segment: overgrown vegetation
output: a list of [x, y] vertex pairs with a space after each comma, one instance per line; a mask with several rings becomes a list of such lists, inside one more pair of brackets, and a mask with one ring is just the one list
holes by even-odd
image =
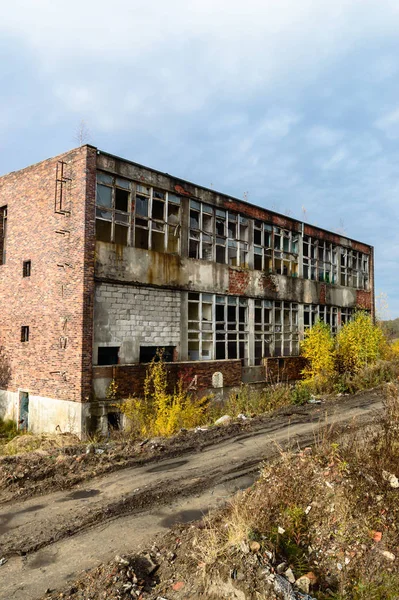
[[2, 440], [4, 443], [10, 440], [17, 435], [18, 431], [15, 422], [11, 420], [4, 420], [0, 417], [0, 444]]
[[144, 398], [130, 397], [122, 403], [121, 410], [129, 422], [129, 427], [132, 433], [143, 436], [154, 435], [169, 436], [177, 432], [182, 428], [193, 427], [205, 423], [209, 409], [210, 398], [206, 397], [199, 399], [193, 398], [180, 380], [173, 393], [168, 393], [168, 383], [166, 366], [164, 362], [162, 352], [159, 352], [150, 364], [146, 376], [144, 384]]
[[[240, 414], [251, 416], [267, 413], [290, 404], [303, 404], [309, 401], [313, 394], [324, 394], [351, 393], [372, 388], [395, 379], [399, 374], [399, 347], [389, 345], [381, 329], [373, 323], [370, 316], [365, 311], [358, 311], [352, 321], [344, 325], [336, 337], [332, 336], [329, 326], [320, 321], [307, 331], [301, 346], [301, 353], [307, 360], [307, 365], [303, 371], [303, 380], [293, 385], [283, 381], [270, 382], [263, 388], [243, 384], [239, 389], [232, 392], [226, 400], [214, 402], [210, 396], [198, 399], [186, 389], [181, 380], [173, 392], [168, 391], [167, 367], [160, 352], [149, 366], [144, 385], [144, 398], [131, 397], [121, 403], [121, 410], [127, 419], [132, 436], [146, 437], [151, 435], [168, 436], [175, 434], [182, 428], [189, 428], [212, 423], [224, 413], [236, 418]], [[108, 398], [117, 400], [119, 395], [117, 384], [112, 380], [107, 393]]]
[[352, 320], [344, 325], [334, 339], [332, 335], [329, 326], [320, 322], [305, 333], [305, 338], [301, 345], [301, 351], [308, 361], [308, 365], [303, 369], [304, 382], [313, 393], [354, 393], [359, 390], [368, 389], [392, 380], [399, 375], [399, 346], [389, 344], [384, 333], [379, 325], [374, 324], [369, 314], [364, 311], [358, 310]]
[[396, 565], [399, 549], [399, 506], [394, 476], [399, 464], [399, 385], [391, 383], [385, 387], [385, 410], [382, 419], [371, 431], [348, 435], [341, 444], [336, 443], [328, 431], [313, 451], [309, 448], [297, 454], [282, 453], [278, 463], [264, 465], [258, 484], [234, 498], [230, 506], [223, 512], [207, 518], [205, 528], [197, 534], [193, 544], [205, 571], [214, 569], [215, 564], [228, 566], [255, 539], [258, 543], [260, 555], [268, 554], [276, 565], [283, 563], [293, 571], [295, 578], [308, 574], [313, 593], [320, 600], [331, 598], [338, 600], [398, 600], [399, 576]]

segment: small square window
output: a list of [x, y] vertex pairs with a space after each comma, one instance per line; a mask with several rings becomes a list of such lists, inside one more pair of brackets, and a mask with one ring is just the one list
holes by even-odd
[[29, 340], [29, 326], [22, 326], [21, 329], [21, 342], [28, 342]]
[[31, 273], [31, 261], [29, 260], [27, 261], [23, 261], [23, 277], [30, 277]]

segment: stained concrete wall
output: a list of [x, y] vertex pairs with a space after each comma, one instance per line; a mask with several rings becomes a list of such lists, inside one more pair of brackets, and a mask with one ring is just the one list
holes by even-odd
[[[29, 395], [29, 407], [28, 430], [33, 433], [41, 433], [43, 432], [52, 433], [56, 432], [57, 425], [62, 432], [71, 432], [81, 437], [85, 429], [85, 421], [89, 414], [90, 410], [89, 404], [44, 397], [33, 395]], [[19, 392], [11, 392], [4, 390], [0, 390], [0, 417], [7, 419], [11, 419], [15, 421], [19, 420]]]
[[96, 263], [95, 270], [96, 276], [99, 280], [172, 288], [191, 291], [199, 291], [220, 294], [230, 294], [314, 304], [325, 304], [342, 307], [355, 307], [357, 303], [357, 289], [327, 284], [300, 278], [281, 275], [266, 275], [263, 271], [235, 268], [213, 262], [188, 258], [131, 247], [124, 247], [109, 243], [96, 242]]

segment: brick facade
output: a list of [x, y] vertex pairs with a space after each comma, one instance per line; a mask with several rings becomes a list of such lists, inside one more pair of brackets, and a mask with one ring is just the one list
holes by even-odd
[[293, 357], [277, 358], [268, 358], [264, 359], [265, 371], [266, 369], [265, 378], [268, 383], [272, 383], [294, 381], [303, 378], [301, 373], [306, 364], [306, 359], [300, 356], [291, 356]]
[[[171, 390], [180, 378], [199, 391], [212, 388], [212, 374], [222, 372], [225, 387], [238, 386], [242, 380], [242, 362], [231, 357], [242, 356], [248, 382], [264, 368], [255, 363], [254, 346], [257, 334], [254, 319], [258, 298], [298, 304], [299, 326], [303, 325], [304, 304], [336, 305], [340, 317], [340, 308], [360, 306], [374, 312], [374, 248], [284, 216], [99, 151], [92, 146], [85, 146], [0, 178], [0, 258], [5, 238], [7, 260], [0, 267], [0, 341], [11, 358], [11, 378], [5, 391], [0, 389], [0, 409], [12, 393], [14, 405], [20, 389], [28, 391], [38, 412], [49, 413], [52, 400], [62, 405], [63, 420], [90, 416], [90, 401], [105, 397], [104, 388], [111, 377], [115, 378], [123, 395], [141, 395], [147, 366], [139, 363], [141, 346], [172, 346], [174, 362], [167, 365]], [[300, 241], [302, 233], [366, 253], [370, 258], [370, 285], [367, 291], [302, 279], [300, 268], [298, 278], [254, 269], [254, 256], [251, 248], [256, 228], [253, 221], [248, 230], [249, 255], [248, 268], [234, 267], [223, 261], [190, 258], [189, 243], [190, 199], [227, 210], [295, 232]], [[116, 213], [129, 230], [125, 245], [95, 239], [97, 168], [111, 181], [112, 190], [109, 203], [100, 208], [100, 218], [116, 223]], [[149, 247], [134, 247], [132, 235], [135, 227], [154, 229], [179, 238], [179, 251], [172, 254], [157, 252], [147, 239]], [[299, 377], [305, 363], [301, 357], [265, 358], [265, 381], [293, 380]], [[246, 322], [237, 321], [239, 338], [234, 333], [234, 315], [223, 327], [215, 316], [223, 303], [217, 300], [218, 295], [247, 297]], [[153, 202], [153, 190], [165, 204], [164, 221], [150, 212], [139, 226], [134, 211], [134, 200], [138, 181], [151, 190], [145, 202]], [[98, 348], [102, 347], [118, 347], [119, 364], [114, 367], [98, 367]], [[166, 191], [181, 195], [170, 202], [180, 205], [179, 223], [173, 230]], [[128, 195], [125, 209], [115, 206], [116, 191], [122, 180]], [[194, 311], [190, 292], [202, 297], [197, 317], [188, 318], [188, 309]], [[31, 276], [23, 277], [23, 261], [31, 261]], [[29, 341], [21, 342], [21, 327], [29, 327]], [[226, 348], [218, 353], [215, 348], [221, 339], [226, 339]], [[3, 216], [7, 206], [7, 234], [3, 235]], [[190, 356], [202, 356], [203, 361], [182, 362]], [[58, 409], [50, 427], [60, 423]], [[228, 355], [231, 360], [204, 360]]]
[[[171, 393], [176, 387], [179, 379], [183, 380], [185, 386], [190, 387], [194, 391], [200, 391], [212, 388], [212, 377], [215, 372], [220, 372], [223, 376], [223, 383], [225, 387], [230, 387], [239, 386], [241, 382], [242, 369], [241, 360], [226, 360], [222, 361], [186, 362], [178, 362], [166, 364], [168, 375], [168, 388]], [[114, 379], [118, 386], [118, 393], [124, 398], [132, 395], [139, 396], [143, 396], [143, 387], [148, 367], [145, 363], [135, 365], [118, 365], [111, 367], [104, 367], [98, 366], [94, 367], [93, 374], [94, 378], [110, 378]]]
[[[0, 342], [6, 347], [11, 359], [11, 379], [7, 389], [14, 391], [21, 387], [34, 395], [82, 402], [89, 393], [90, 372], [86, 368], [91, 359], [90, 331], [82, 335], [87, 326], [92, 294], [89, 281], [92, 276], [93, 261], [89, 251], [92, 244], [93, 219], [89, 218], [87, 198], [93, 199], [95, 175], [95, 149], [83, 147], [0, 178], [0, 206], [8, 206], [6, 247], [7, 255], [5, 264], [0, 265], [0, 296], [2, 309], [0, 319]], [[25, 260], [31, 260], [31, 277], [22, 277], [22, 265]], [[21, 326], [29, 326], [29, 342], [21, 343]], [[64, 183], [57, 183], [57, 166], [60, 178], [60, 161], [64, 162]], [[60, 185], [63, 194], [61, 207]]]

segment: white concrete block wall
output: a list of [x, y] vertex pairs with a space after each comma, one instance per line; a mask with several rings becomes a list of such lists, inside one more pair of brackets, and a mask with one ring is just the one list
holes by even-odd
[[96, 288], [94, 316], [94, 349], [93, 358], [96, 365], [98, 346], [120, 346], [119, 358], [121, 363], [127, 364], [139, 361], [140, 345], [151, 346], [180, 346], [180, 331], [181, 293], [172, 290], [99, 283]]

